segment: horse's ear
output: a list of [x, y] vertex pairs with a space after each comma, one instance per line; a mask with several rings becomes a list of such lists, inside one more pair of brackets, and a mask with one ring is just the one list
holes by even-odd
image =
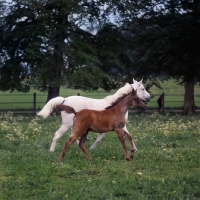
[[133, 84], [136, 83], [138, 83], [133, 77]]
[[140, 84], [142, 84], [143, 79], [140, 80], [142, 81], [139, 81]]

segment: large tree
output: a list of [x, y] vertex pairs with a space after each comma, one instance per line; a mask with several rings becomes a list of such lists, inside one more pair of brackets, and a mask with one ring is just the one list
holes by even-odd
[[[105, 9], [103, 1], [85, 1], [73, 0], [69, 1], [63, 0], [32, 0], [28, 1], [20, 0], [15, 0], [9, 5], [3, 4], [7, 11], [3, 17], [3, 21], [0, 27], [0, 57], [2, 62], [0, 64], [0, 90], [10, 90], [27, 91], [32, 87], [42, 90], [48, 90], [48, 95], [47, 100], [59, 95], [59, 89], [62, 84], [71, 84], [72, 87], [84, 89], [97, 89], [99, 86], [108, 90], [118, 84], [113, 84], [108, 86], [108, 82], [113, 83], [112, 77], [108, 75], [105, 71], [101, 69], [101, 65], [97, 51], [95, 37], [91, 34], [91, 28], [95, 24], [100, 25], [106, 23], [112, 6], [108, 4]], [[74, 84], [80, 80], [80, 84]], [[86, 31], [89, 26], [90, 31]], [[90, 80], [91, 76], [94, 78]], [[82, 72], [84, 72], [84, 77]]]

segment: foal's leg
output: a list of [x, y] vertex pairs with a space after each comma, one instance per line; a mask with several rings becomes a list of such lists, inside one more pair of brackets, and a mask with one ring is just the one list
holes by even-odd
[[[74, 131], [73, 125], [71, 128], [71, 135], [73, 135]], [[79, 140], [77, 138], [76, 142], [79, 146]]]
[[127, 147], [125, 142], [124, 135], [124, 130], [122, 129], [118, 129], [116, 130], [115, 130], [118, 135], [119, 139], [121, 142], [123, 146], [125, 152], [125, 156], [128, 161], [132, 160], [131, 159], [128, 153]]
[[68, 125], [63, 125], [62, 123], [62, 127], [61, 125], [60, 129], [57, 130], [54, 135], [53, 139], [50, 149], [51, 153], [52, 152], [55, 150], [56, 144], [58, 139], [64, 135], [64, 133], [71, 127]]
[[134, 152], [136, 151], [136, 148], [132, 139], [132, 138], [131, 134], [125, 131], [124, 132], [124, 136], [127, 137], [130, 142], [131, 146], [131, 160], [134, 156]]
[[63, 161], [65, 154], [67, 150], [78, 138], [76, 135], [77, 134], [73, 134], [66, 142], [61, 154], [59, 158], [59, 161]]
[[86, 156], [88, 160], [92, 160], [92, 157], [88, 154], [85, 144], [85, 140], [86, 142], [88, 132], [86, 132], [81, 138], [79, 144], [79, 146]]
[[[131, 146], [133, 146], [135, 151], [137, 150], [137, 148], [133, 140], [130, 142], [132, 143]], [[123, 128], [126, 133], [130, 134], [126, 126], [126, 123], [124, 127], [125, 128]], [[126, 112], [125, 116], [125, 120], [127, 123], [128, 117], [128, 112]], [[126, 135], [125, 134], [125, 136], [126, 136]]]
[[[131, 142], [131, 147], [132, 145], [134, 149], [136, 152], [137, 148], [133, 140]], [[124, 128], [123, 128], [126, 133], [130, 134], [125, 124]], [[126, 134], [125, 135], [126, 137]]]
[[96, 140], [90, 148], [90, 149], [94, 149], [99, 142], [101, 141], [105, 134], [106, 133], [99, 133], [97, 139]]

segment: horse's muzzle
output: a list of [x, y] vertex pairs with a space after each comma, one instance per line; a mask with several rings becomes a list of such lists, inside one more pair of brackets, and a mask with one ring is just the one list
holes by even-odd
[[145, 103], [150, 102], [151, 98], [150, 96], [149, 98], [147, 98], [143, 101], [147, 102]]

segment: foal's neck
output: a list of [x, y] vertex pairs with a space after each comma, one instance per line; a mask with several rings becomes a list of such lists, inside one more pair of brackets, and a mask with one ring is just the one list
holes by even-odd
[[128, 96], [126, 97], [121, 101], [119, 103], [116, 107], [115, 105], [116, 109], [117, 109], [124, 114], [126, 113], [131, 106], [131, 102], [132, 102], [131, 98]]

